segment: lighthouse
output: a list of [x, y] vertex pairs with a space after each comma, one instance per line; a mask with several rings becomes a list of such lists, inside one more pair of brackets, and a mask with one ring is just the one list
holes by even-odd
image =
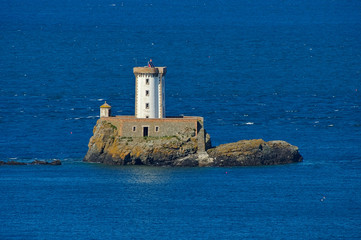
[[165, 111], [165, 76], [167, 71], [167, 67], [155, 67], [151, 59], [145, 67], [134, 67], [133, 70], [135, 77], [135, 115], [121, 115], [111, 116], [112, 107], [106, 102], [100, 107], [100, 115], [99, 124], [104, 123], [112, 128], [112, 139], [130, 138], [126, 141], [131, 141], [131, 139], [152, 137], [157, 138], [162, 138], [172, 136], [176, 136], [185, 134], [190, 136], [197, 137], [197, 142], [198, 152], [204, 152], [206, 148], [206, 135], [203, 126], [203, 117], [193, 116], [166, 116]]
[[133, 70], [135, 77], [135, 118], [165, 118], [165, 99], [164, 90], [165, 86], [164, 82], [167, 68], [165, 67], [155, 67], [151, 59], [149, 60], [148, 66], [142, 67], [134, 67]]

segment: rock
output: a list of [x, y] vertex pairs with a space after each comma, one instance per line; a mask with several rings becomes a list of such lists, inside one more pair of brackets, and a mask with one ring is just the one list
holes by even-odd
[[10, 161], [6, 162], [4, 161], [0, 161], [0, 165], [61, 165], [61, 161], [59, 160], [55, 160], [51, 162], [44, 161], [40, 160], [34, 160], [34, 161], [29, 163], [23, 162]]
[[[197, 150], [197, 141], [196, 137], [190, 129], [185, 129], [185, 131], [174, 136], [164, 137], [136, 137], [138, 138], [121, 137], [117, 136], [116, 129], [112, 128], [109, 123], [100, 120], [94, 129], [94, 134], [91, 138], [89, 144], [89, 149], [84, 159], [87, 162], [98, 162], [113, 165], [142, 165], [165, 166], [182, 166], [195, 165], [194, 161], [195, 161]], [[186, 159], [181, 159], [186, 157]]]
[[28, 165], [61, 165], [61, 161], [59, 160], [55, 160], [51, 162], [44, 161], [40, 160], [36, 160], [32, 162]]
[[233, 143], [223, 144], [217, 147], [208, 150], [209, 157], [214, 158], [212, 166], [246, 166], [269, 165], [284, 164], [297, 162], [301, 162], [303, 158], [298, 151], [298, 147], [292, 145], [284, 141], [272, 141], [266, 142], [261, 139], [257, 139], [253, 140], [243, 140]]
[[36, 160], [32, 162], [28, 165], [44, 165], [48, 164], [46, 161]]
[[49, 165], [62, 165], [62, 164], [60, 160], [54, 160], [51, 162], [49, 162]]
[[7, 162], [2, 162], [5, 163], [1, 165], [27, 165], [25, 164], [27, 163], [23, 162], [9, 161]]
[[140, 165], [163, 166], [244, 166], [268, 165], [292, 163], [302, 161], [302, 157], [299, 153], [297, 147], [283, 141], [274, 141], [266, 142], [261, 139], [255, 140], [243, 140], [238, 142], [221, 145], [217, 147], [211, 148], [211, 140], [209, 135], [205, 131], [206, 136], [205, 139], [206, 151], [198, 151], [197, 138], [191, 129], [186, 129], [174, 136], [164, 137], [119, 137], [117, 131], [109, 122], [103, 121], [98, 121], [93, 131], [93, 135], [90, 140], [88, 145], [89, 149], [83, 161], [88, 162], [95, 162], [113, 165]]

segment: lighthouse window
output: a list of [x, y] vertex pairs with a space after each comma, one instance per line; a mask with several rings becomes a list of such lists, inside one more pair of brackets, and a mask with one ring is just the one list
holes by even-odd
[[159, 131], [159, 127], [157, 126], [155, 126], [155, 132], [158, 132]]
[[132, 131], [135, 132], [136, 130], [136, 126], [133, 126]]
[[146, 96], [149, 96], [149, 90], [146, 90], [145, 93]]
[[146, 79], [146, 85], [149, 85], [149, 79]]
[[149, 103], [146, 103], [145, 106], [146, 109], [149, 109]]

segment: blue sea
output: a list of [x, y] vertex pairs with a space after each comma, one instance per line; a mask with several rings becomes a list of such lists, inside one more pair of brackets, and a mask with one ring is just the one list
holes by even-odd
[[[62, 166], [0, 166], [0, 239], [361, 239], [361, 2], [357, 0], [319, 0], [307, 1], [285, 0], [254, 1], [236, 0], [223, 1], [185, 0], [164, 1], [158, 0], [0, 0], [0, 161], [62, 160]], [[156, 66], [167, 66], [166, 87], [166, 115], [203, 116], [214, 145], [246, 139], [284, 140], [298, 147], [305, 160], [301, 163], [268, 167], [179, 168], [132, 166], [108, 166], [82, 162], [94, 126], [99, 116], [99, 107], [106, 99], [115, 115], [134, 115], [134, 82], [133, 67], [146, 65], [151, 57]]]

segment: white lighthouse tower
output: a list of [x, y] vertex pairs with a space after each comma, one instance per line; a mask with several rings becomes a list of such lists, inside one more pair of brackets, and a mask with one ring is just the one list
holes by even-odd
[[165, 112], [164, 77], [166, 73], [167, 67], [155, 67], [150, 59], [148, 66], [144, 67], [134, 67], [133, 71], [134, 73], [136, 82], [135, 87], [135, 118], [165, 118]]

